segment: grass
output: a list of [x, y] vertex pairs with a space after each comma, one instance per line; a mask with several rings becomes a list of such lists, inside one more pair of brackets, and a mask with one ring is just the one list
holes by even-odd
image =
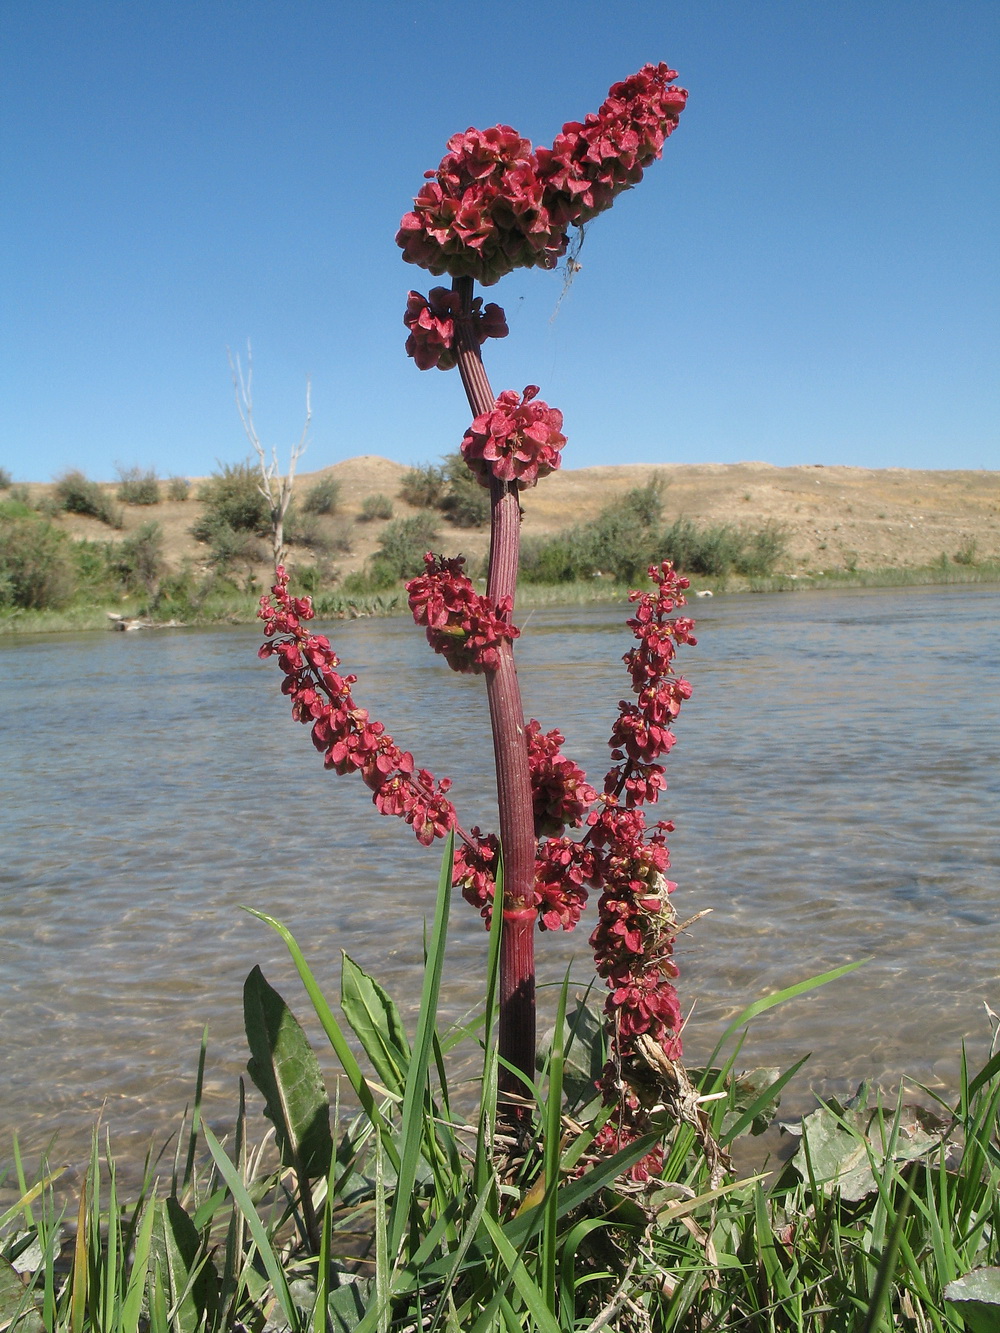
[[[251, 1064], [272, 1127], [255, 1146], [242, 1088], [233, 1132], [222, 1138], [201, 1120], [204, 1042], [193, 1106], [170, 1158], [148, 1165], [138, 1196], [122, 1198], [110, 1149], [96, 1140], [80, 1191], [60, 1202], [60, 1171], [27, 1181], [16, 1143], [10, 1172], [16, 1197], [0, 1215], [0, 1325], [14, 1333], [213, 1333], [217, 1330], [388, 1333], [428, 1330], [661, 1333], [751, 1330], [755, 1333], [866, 1333], [895, 1328], [951, 1333], [997, 1327], [1000, 1293], [989, 1294], [989, 1272], [1000, 1260], [1000, 1054], [977, 1072], [964, 1065], [954, 1105], [927, 1093], [934, 1110], [916, 1111], [863, 1090], [852, 1102], [824, 1104], [798, 1126], [796, 1155], [776, 1172], [717, 1180], [689, 1117], [663, 1114], [656, 1131], [610, 1158], [593, 1152], [593, 1139], [609, 1112], [594, 1098], [590, 1073], [604, 1061], [603, 1036], [588, 998], [561, 987], [553, 1033], [541, 1053], [526, 1133], [515, 1144], [497, 1119], [496, 1021], [500, 912], [489, 939], [483, 1012], [462, 1025], [439, 1027], [437, 1007], [447, 948], [451, 869], [449, 848], [438, 885], [416, 1028], [409, 1034], [390, 995], [345, 957], [339, 1006], [329, 1002], [295, 940], [278, 921], [253, 913], [281, 936], [340, 1068], [353, 1110], [330, 1099], [303, 1029], [257, 967], [247, 976], [244, 1004]], [[774, 1006], [843, 975], [850, 965], [757, 1001], [729, 1025], [705, 1071], [692, 1071], [703, 1125], [722, 1148], [772, 1119], [781, 1090], [798, 1068], [736, 1076], [747, 1024]], [[631, 1185], [625, 1172], [658, 1140], [666, 1150], [662, 1179]], [[474, 1104], [448, 1074], [472, 1050], [480, 1057]]]
[[[165, 606], [162, 613], [149, 614], [143, 600], [136, 597], [93, 605], [76, 605], [60, 610], [0, 609], [0, 635], [84, 631], [108, 628], [107, 611], [159, 621], [175, 619], [197, 626], [251, 624], [256, 620], [260, 590], [243, 591], [222, 582], [193, 605]], [[914, 568], [885, 567], [873, 570], [831, 570], [821, 574], [777, 575], [766, 578], [692, 577], [693, 590], [724, 594], [791, 592], [859, 588], [883, 588], [1000, 583], [1000, 564], [987, 563], [971, 566], [950, 563]], [[518, 607], [523, 610], [548, 606], [627, 603], [630, 584], [601, 578], [549, 584], [523, 583], [518, 590]], [[407, 597], [400, 583], [376, 591], [363, 583], [357, 591], [334, 589], [313, 595], [320, 618], [348, 618], [405, 614]]]

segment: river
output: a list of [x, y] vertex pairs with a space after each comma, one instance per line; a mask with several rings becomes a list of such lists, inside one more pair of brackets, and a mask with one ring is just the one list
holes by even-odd
[[[401, 822], [377, 816], [360, 781], [324, 773], [305, 729], [290, 722], [275, 663], [256, 660], [257, 632], [243, 629], [17, 638], [0, 642], [0, 837], [0, 1162], [15, 1128], [30, 1159], [56, 1134], [55, 1159], [80, 1162], [99, 1116], [128, 1170], [173, 1130], [192, 1089], [202, 1026], [209, 1025], [205, 1113], [220, 1129], [231, 1125], [243, 1063], [241, 982], [258, 962], [322, 1043], [281, 942], [239, 905], [266, 909], [295, 931], [320, 979], [335, 995], [341, 948], [376, 975], [411, 1014], [421, 972], [421, 923], [431, 910], [441, 848], [421, 849]], [[890, 1084], [904, 1076], [946, 1093], [955, 1086], [962, 1039], [981, 1055], [990, 1039], [986, 1004], [1000, 1011], [1000, 837], [1000, 644], [997, 588], [978, 587], [720, 597], [695, 602], [699, 644], [678, 659], [695, 690], [678, 723], [663, 814], [678, 825], [670, 841], [680, 917], [714, 909], [683, 937], [679, 950], [690, 1062], [707, 1054], [723, 1020], [757, 997], [854, 958], [870, 960], [853, 975], [771, 1012], [754, 1024], [742, 1062], [785, 1065], [812, 1052], [784, 1106], [803, 1111], [814, 1092], [843, 1094], [868, 1075]], [[463, 824], [493, 825], [489, 737], [482, 680], [452, 675], [406, 619], [338, 623], [326, 628], [357, 683], [354, 695], [436, 776], [450, 775]], [[567, 734], [566, 750], [598, 780], [607, 766], [606, 734], [628, 681], [620, 660], [630, 641], [620, 606], [540, 610], [527, 616], [517, 652], [526, 712]], [[453, 912], [443, 1001], [448, 1015], [461, 1015], [479, 999], [486, 940], [478, 916], [459, 899]], [[574, 978], [588, 980], [587, 930], [538, 937], [540, 977], [554, 981], [574, 957]]]

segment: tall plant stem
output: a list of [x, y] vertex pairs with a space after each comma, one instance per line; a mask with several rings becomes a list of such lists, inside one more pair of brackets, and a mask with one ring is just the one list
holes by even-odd
[[[500, 966], [499, 1055], [528, 1078], [532, 1077], [535, 1054], [534, 876], [535, 844], [532, 798], [523, 712], [512, 645], [503, 643], [498, 668], [486, 673], [498, 790], [500, 838], [503, 855], [503, 929]], [[487, 594], [495, 602], [504, 597], [515, 599], [519, 556], [520, 507], [516, 485], [491, 478], [491, 534]], [[492, 410], [496, 402], [482, 360], [472, 318], [473, 278], [454, 278], [453, 288], [459, 297], [460, 311], [455, 320], [457, 363], [473, 416]], [[527, 1089], [516, 1075], [501, 1067], [500, 1091], [525, 1095]]]

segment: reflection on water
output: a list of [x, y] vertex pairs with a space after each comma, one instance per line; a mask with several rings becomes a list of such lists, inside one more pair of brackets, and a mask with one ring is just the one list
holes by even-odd
[[[422, 850], [399, 821], [378, 818], [361, 783], [324, 774], [305, 730], [290, 723], [273, 663], [258, 663], [252, 629], [7, 640], [0, 649], [4, 764], [0, 776], [0, 1081], [0, 1144], [15, 1126], [33, 1153], [58, 1129], [60, 1155], [79, 1161], [99, 1112], [122, 1153], [139, 1162], [151, 1137], [163, 1140], [191, 1092], [202, 1025], [209, 1024], [208, 1117], [227, 1124], [243, 1059], [240, 987], [255, 961], [308, 1021], [307, 1004], [280, 944], [241, 904], [280, 916], [298, 936], [319, 976], [335, 991], [342, 948], [402, 998], [418, 993], [421, 923], [431, 906], [440, 849]], [[871, 958], [857, 974], [762, 1018], [751, 1035], [746, 1061], [777, 1064], [813, 1052], [788, 1106], [805, 1106], [808, 1088], [843, 1092], [867, 1074], [952, 1086], [962, 1037], [981, 1048], [989, 1031], [982, 1004], [998, 1007], [996, 794], [1000, 777], [1000, 671], [995, 589], [966, 588], [739, 597], [697, 604], [700, 645], [683, 653], [683, 669], [695, 685], [670, 762], [666, 813], [679, 825], [671, 841], [680, 916], [714, 908], [682, 941], [683, 998], [697, 1003], [686, 1041], [693, 1064], [711, 1047], [722, 1020], [759, 995], [854, 958]], [[406, 620], [336, 624], [331, 631], [346, 667], [360, 676], [355, 695], [436, 775], [452, 775], [463, 822], [492, 825], [491, 750], [481, 680], [453, 676]], [[567, 735], [567, 748], [596, 778], [607, 765], [606, 734], [628, 681], [619, 660], [628, 645], [620, 607], [534, 612], [517, 647], [526, 710]], [[449, 1014], [460, 1016], [479, 999], [486, 941], [478, 917], [460, 901], [454, 914], [444, 995]], [[575, 955], [575, 975], [587, 979], [586, 930], [539, 939], [540, 973], [553, 981]]]

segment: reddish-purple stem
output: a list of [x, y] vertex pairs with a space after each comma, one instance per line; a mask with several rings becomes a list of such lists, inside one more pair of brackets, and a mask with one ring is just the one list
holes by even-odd
[[[503, 929], [500, 966], [499, 1055], [515, 1069], [531, 1079], [535, 1056], [535, 989], [534, 934], [537, 913], [534, 907], [535, 843], [532, 797], [523, 712], [512, 646], [508, 641], [500, 645], [498, 669], [485, 673], [493, 736], [498, 795], [500, 839], [503, 856]], [[504, 597], [515, 598], [519, 555], [520, 509], [517, 485], [491, 478], [491, 536], [487, 594], [495, 603]], [[460, 311], [454, 322], [457, 364], [474, 417], [491, 410], [496, 402], [483, 364], [471, 317], [474, 283], [471, 277], [454, 278], [453, 287], [459, 297]], [[525, 1095], [528, 1090], [516, 1075], [501, 1067], [500, 1090]]]

